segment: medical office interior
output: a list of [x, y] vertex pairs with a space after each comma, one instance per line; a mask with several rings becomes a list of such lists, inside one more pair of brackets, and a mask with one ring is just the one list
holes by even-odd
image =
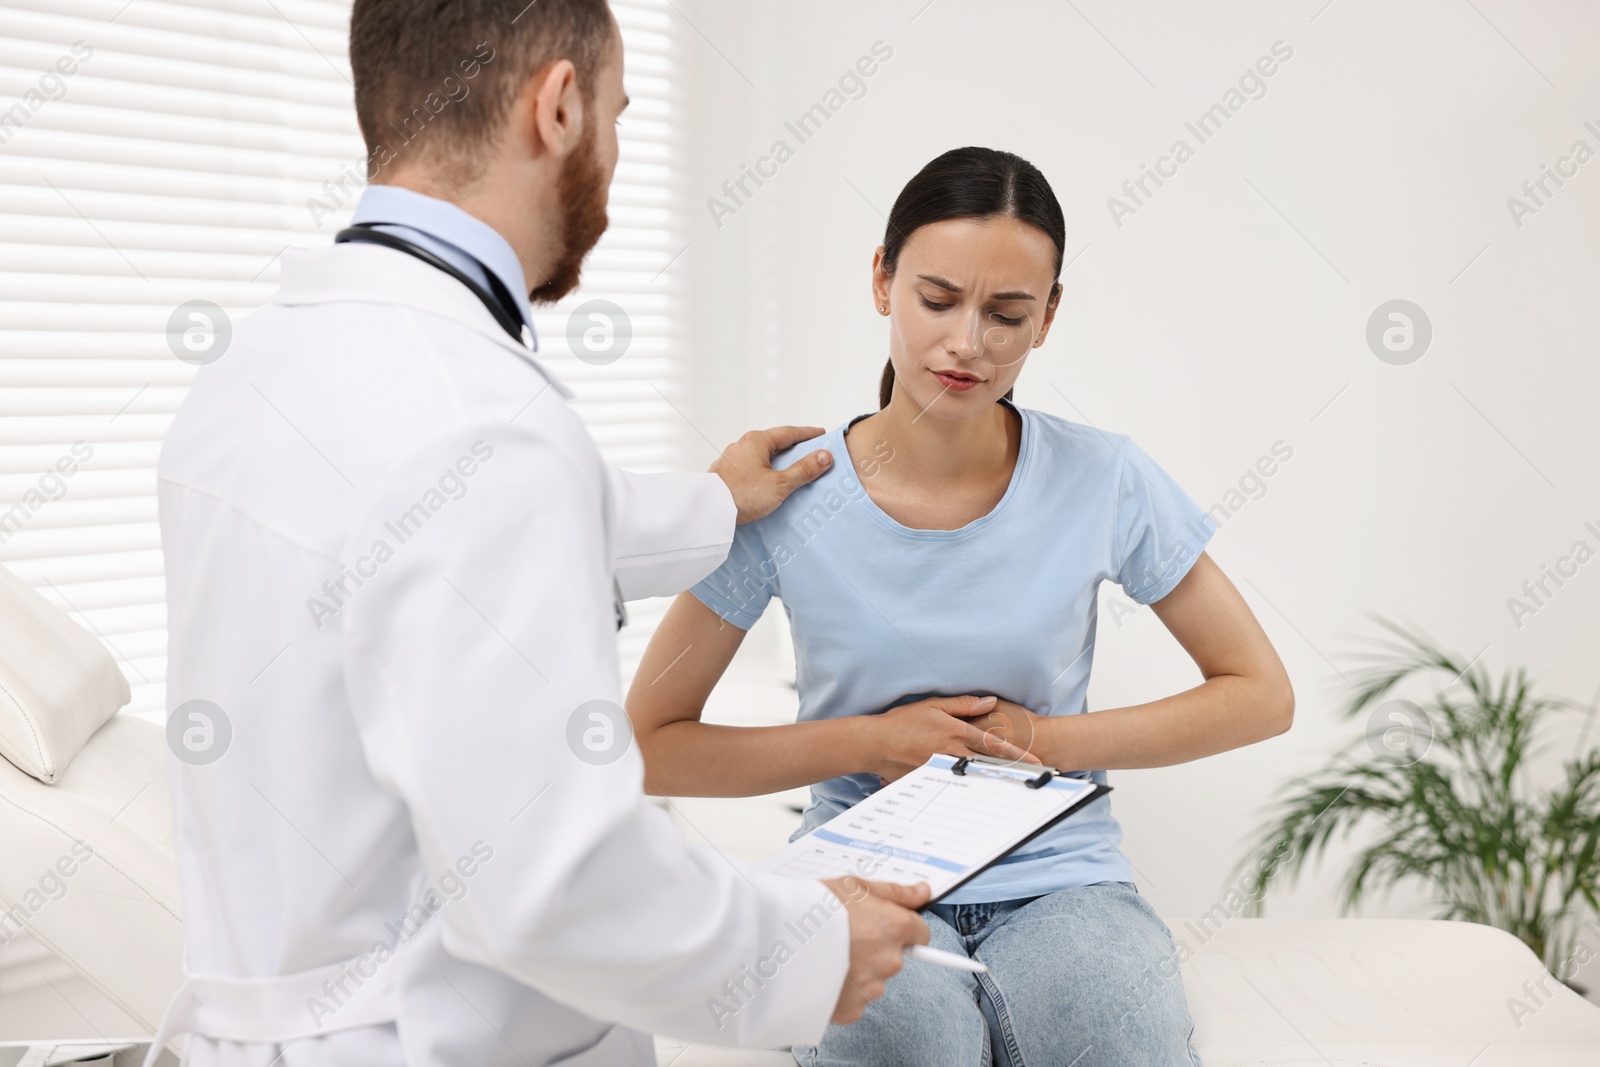
[[[870, 292], [870, 267], [896, 193], [928, 160], [966, 144], [1006, 149], [1038, 165], [1059, 196], [1068, 232], [1059, 314], [1015, 386], [1017, 404], [1137, 441], [1218, 524], [1206, 550], [1236, 584], [1283, 660], [1296, 691], [1293, 728], [1258, 744], [1175, 766], [1109, 772], [1137, 887], [1171, 928], [1201, 1058], [1213, 1063], [1572, 1064], [1600, 1062], [1600, 562], [1596, 334], [1600, 329], [1600, 9], [1574, 0], [1311, 0], [1212, 4], [941, 0], [617, 0], [629, 96], [605, 234], [573, 294], [534, 311], [539, 357], [562, 378], [607, 461], [635, 471], [703, 471], [744, 430], [790, 423], [832, 427], [875, 409], [888, 328]], [[0, 635], [33, 649], [60, 639], [50, 670], [117, 668], [128, 700], [90, 709], [72, 686], [67, 714], [107, 720], [65, 767], [0, 764], [0, 1065], [59, 1042], [69, 1058], [147, 1040], [181, 974], [182, 927], [167, 779], [164, 586], [153, 472], [164, 432], [196, 372], [225, 354], [230, 327], [272, 296], [286, 251], [325, 246], [348, 220], [367, 178], [347, 59], [348, 4], [326, 0], [0, 0], [0, 561], [8, 575]], [[1150, 609], [1101, 584], [1088, 710], [1134, 705], [1199, 684], [1196, 667]], [[707, 720], [745, 726], [793, 721], [796, 662], [783, 611], [774, 605], [752, 631], [705, 711]], [[661, 800], [686, 837], [753, 864], [783, 847], [807, 798], [798, 790], [758, 798]], [[1256, 888], [1264, 835], [1325, 782], [1325, 820], [1302, 818], [1265, 893]], [[1345, 713], [1366, 678], [1420, 654], [1404, 633], [1445, 654], [1354, 714]], [[618, 638], [626, 683], [669, 599], [634, 602]], [[784, 1063], [785, 1053], [721, 1051], [660, 1036], [660, 1063]], [[34, 722], [23, 697], [0, 705], [9, 758]], [[0, 692], [40, 668], [0, 655]], [[452, 105], [448, 95], [416, 119], [416, 137]], [[121, 694], [104, 670], [80, 692]], [[1347, 889], [1363, 862], [1373, 866], [1354, 903]]]

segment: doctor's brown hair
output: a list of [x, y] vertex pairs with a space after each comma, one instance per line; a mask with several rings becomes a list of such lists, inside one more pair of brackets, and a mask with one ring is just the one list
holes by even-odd
[[423, 160], [447, 168], [453, 181], [471, 180], [486, 148], [493, 144], [516, 96], [534, 73], [563, 58], [575, 66], [579, 93], [586, 106], [594, 101], [598, 71], [611, 41], [614, 22], [605, 0], [537, 0], [517, 15], [518, 4], [483, 0], [355, 0], [351, 14], [349, 45], [357, 120], [368, 150], [367, 178], [371, 182], [391, 162]]
[[[947, 151], [923, 167], [903, 188], [889, 213], [884, 240], [883, 269], [893, 276], [901, 248], [915, 230], [927, 224], [957, 218], [1011, 217], [1039, 228], [1055, 245], [1055, 277], [1059, 279], [1063, 261], [1065, 238], [1064, 215], [1053, 190], [1037, 167], [1013, 153], [981, 147], [965, 147]], [[886, 363], [880, 382], [880, 409], [889, 405], [895, 378], [892, 361]], [[1053, 303], [1061, 292], [1061, 283], [1054, 281], [1048, 300]], [[1012, 400], [1012, 390], [1004, 398]]]

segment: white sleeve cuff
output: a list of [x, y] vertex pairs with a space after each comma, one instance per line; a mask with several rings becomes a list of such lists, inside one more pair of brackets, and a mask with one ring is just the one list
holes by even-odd
[[611, 469], [611, 503], [616, 512], [614, 558], [615, 571], [624, 599], [633, 600], [654, 596], [676, 595], [705, 577], [724, 561], [734, 538], [737, 510], [731, 494], [719, 475], [707, 473], [640, 474]]

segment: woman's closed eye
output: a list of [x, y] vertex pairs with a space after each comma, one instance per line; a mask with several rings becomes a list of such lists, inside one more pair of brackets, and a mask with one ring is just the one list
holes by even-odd
[[[1025, 316], [1010, 317], [991, 311], [990, 316], [994, 321], [1009, 327], [1020, 326], [1025, 320]], [[949, 310], [954, 304], [934, 301], [924, 295], [919, 298], [924, 307], [934, 311], [942, 311]]]

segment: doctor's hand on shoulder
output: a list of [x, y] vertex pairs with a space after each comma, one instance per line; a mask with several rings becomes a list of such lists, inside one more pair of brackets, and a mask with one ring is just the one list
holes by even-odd
[[742, 524], [765, 517], [773, 511], [796, 489], [816, 479], [832, 465], [832, 455], [826, 450], [815, 451], [782, 470], [773, 470], [771, 460], [773, 455], [798, 443], [821, 435], [824, 431], [822, 427], [784, 426], [769, 429], [749, 431], [727, 447], [709, 469], [726, 483], [737, 507], [737, 523]]
[[862, 1018], [866, 1005], [883, 994], [887, 981], [902, 968], [905, 948], [913, 944], [928, 944], [930, 936], [926, 923], [916, 912], [929, 901], [930, 889], [926, 882], [909, 885], [867, 880], [851, 875], [822, 881], [846, 907], [849, 916], [850, 956], [844, 984], [831, 1021], [844, 1025]]

